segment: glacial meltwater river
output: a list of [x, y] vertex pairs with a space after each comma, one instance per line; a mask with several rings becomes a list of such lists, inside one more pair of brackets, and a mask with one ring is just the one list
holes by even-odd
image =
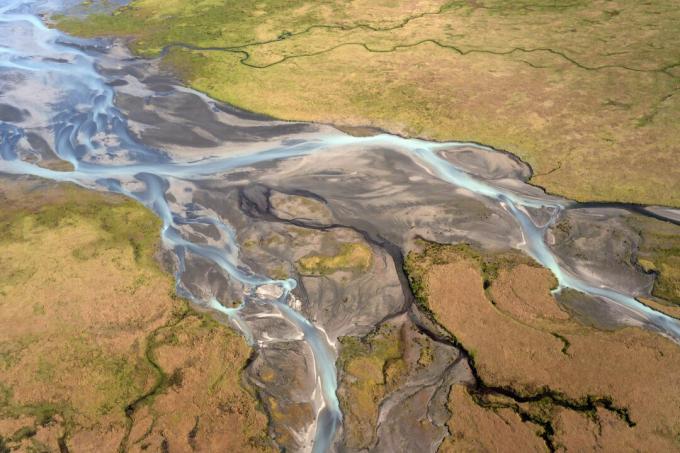
[[[626, 313], [628, 323], [647, 327], [680, 342], [680, 323], [675, 319], [653, 310], [621, 289], [591, 281], [565, 267], [547, 244], [546, 231], [573, 202], [541, 194], [537, 195], [494, 184], [457, 167], [443, 156], [444, 151], [473, 144], [436, 143], [384, 134], [367, 137], [356, 137], [328, 128], [316, 134], [290, 132], [286, 138], [243, 140], [226, 148], [207, 148], [204, 155], [187, 155], [142, 142], [131, 128], [128, 119], [116, 105], [117, 86], [100, 68], [99, 64], [120, 69], [132, 61], [128, 56], [112, 55], [110, 42], [73, 38], [46, 26], [37, 14], [57, 11], [64, 7], [63, 1], [0, 0], [0, 119], [0, 173], [31, 176], [72, 183], [95, 190], [116, 192], [138, 200], [158, 215], [163, 223], [161, 234], [164, 247], [177, 255], [177, 290], [195, 303], [227, 314], [252, 342], [256, 341], [238, 314], [254, 297], [276, 307], [281, 316], [297, 331], [312, 353], [316, 375], [317, 414], [308, 446], [312, 451], [321, 452], [331, 449], [342, 416], [336, 394], [337, 381], [335, 340], [295, 308], [293, 292], [297, 284], [295, 279], [279, 280], [255, 273], [239, 260], [239, 245], [227, 218], [216, 215], [188, 216], [185, 210], [177, 208], [176, 196], [169, 197], [169, 187], [183, 183], [213, 181], [242, 168], [328, 152], [384, 149], [409, 158], [422, 169], [422, 177], [438, 179], [452, 185], [451, 189], [495, 202], [514, 218], [523, 241], [508, 245], [522, 250], [553, 272], [561, 288], [570, 288], [596, 297]], [[244, 287], [243, 306], [227, 309], [215, 298], [206, 298], [189, 290], [182, 279], [189, 265], [185, 258], [189, 254], [200, 257]], [[223, 238], [217, 243], [196, 242], [181, 230], [188, 223], [216, 226]], [[73, 170], [57, 171], [43, 167], [45, 150], [38, 150], [38, 142], [46, 144], [58, 158], [71, 164]]]

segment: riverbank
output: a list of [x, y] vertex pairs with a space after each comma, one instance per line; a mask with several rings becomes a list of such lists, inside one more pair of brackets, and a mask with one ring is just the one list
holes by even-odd
[[[365, 5], [358, 11], [332, 15], [337, 24], [318, 25], [326, 13], [323, 7], [296, 8], [272, 3], [236, 8], [224, 16], [218, 7], [177, 3], [171, 7], [153, 1], [141, 3], [134, 2], [111, 15], [93, 15], [83, 19], [61, 18], [56, 25], [72, 33], [89, 36], [104, 35], [127, 36], [133, 51], [147, 57], [163, 55], [162, 63], [177, 74], [190, 86], [239, 107], [288, 120], [297, 119], [341, 125], [369, 125], [407, 136], [414, 134], [440, 140], [453, 136], [493, 145], [497, 149], [510, 149], [531, 165], [530, 182], [548, 191], [580, 201], [617, 201], [678, 206], [680, 187], [676, 166], [665, 158], [674, 154], [672, 140], [665, 143], [663, 138], [676, 134], [675, 122], [667, 123], [663, 132], [653, 132], [655, 142], [672, 154], [653, 152], [637, 143], [619, 144], [610, 133], [611, 125], [579, 127], [580, 147], [599, 150], [584, 157], [570, 145], [550, 141], [564, 135], [564, 131], [554, 130], [549, 141], [541, 135], [547, 131], [522, 129], [523, 116], [538, 106], [539, 98], [524, 99], [521, 113], [512, 113], [513, 122], [503, 121], [503, 126], [514, 130], [500, 132], [494, 121], [473, 106], [474, 118], [464, 128], [452, 127], [447, 115], [437, 118], [424, 111], [417, 119], [420, 129], [413, 129], [413, 108], [430, 107], [441, 114], [445, 110], [455, 111], [427, 93], [397, 102], [406, 94], [389, 91], [365, 93], [366, 99], [376, 104], [369, 112], [364, 105], [347, 105], [356, 95], [341, 96], [345, 89], [356, 93], [355, 83], [370, 84], [371, 71], [355, 71], [351, 63], [342, 58], [342, 70], [332, 71], [315, 60], [331, 61], [335, 51], [296, 58], [290, 52], [301, 53], [323, 29], [337, 34], [360, 33], [367, 38], [381, 32], [386, 43], [398, 33], [403, 35], [414, 22], [424, 26], [431, 32], [437, 31], [441, 19], [458, 20], [459, 16], [469, 14], [472, 22], [463, 25], [473, 31], [486, 13], [454, 2], [441, 5], [436, 2], [419, 5], [424, 11], [409, 16], [399, 9]], [[680, 250], [674, 244], [674, 229], [647, 221], [648, 228], [638, 228], [642, 237], [644, 268], [659, 275], [653, 294], [673, 302], [680, 300]], [[601, 34], [605, 29], [615, 33], [625, 29], [626, 21], [646, 19], [653, 11], [630, 8], [621, 9], [612, 25], [598, 16], [592, 26]], [[571, 115], [570, 120], [587, 117], [577, 110], [587, 106], [549, 98], [540, 102], [559, 103], [565, 110], [553, 119], [554, 111], [546, 111], [534, 119], [547, 127], [562, 128], [563, 115]], [[608, 110], [616, 106], [633, 111], [632, 104], [619, 105], [610, 99], [604, 113], [601, 107], [588, 107], [589, 112], [603, 116], [601, 120], [624, 124]], [[595, 9], [570, 6], [560, 13], [560, 24], [585, 16]], [[615, 96], [602, 86], [591, 86], [586, 84], [569, 92], [579, 93], [585, 89], [593, 99]], [[272, 58], [284, 54], [287, 60], [260, 69], [241, 63], [245, 57], [250, 65], [259, 58]], [[394, 64], [407, 64], [414, 56], [398, 55], [403, 49], [389, 54], [385, 63], [386, 74]], [[497, 16], [490, 20], [502, 22], [518, 14], [514, 7], [494, 5]], [[557, 11], [547, 8], [530, 12], [534, 19], [553, 20]], [[391, 106], [389, 121], [376, 115], [375, 109], [383, 109], [388, 102]], [[450, 94], [451, 89], [437, 86], [444, 81], [437, 79], [426, 88]], [[212, 22], [212, 13], [230, 25], [228, 33]], [[588, 134], [608, 130], [604, 145]], [[294, 24], [303, 32], [276, 35], [277, 28], [291, 30]], [[631, 130], [651, 129], [654, 125], [650, 118]], [[511, 143], [516, 132], [534, 143]], [[561, 97], [569, 87], [558, 84], [551, 89]], [[557, 75], [564, 69], [546, 66], [540, 71]], [[660, 73], [674, 85], [674, 71], [669, 69]], [[174, 26], [157, 28], [160, 16]], [[613, 66], [602, 72], [613, 71], [606, 77], [622, 77]], [[464, 132], [468, 127], [485, 130], [479, 135]], [[378, 17], [382, 22], [378, 26], [361, 20]], [[488, 70], [497, 71], [498, 60], [490, 60]], [[316, 44], [323, 47], [329, 37], [323, 34]], [[483, 90], [494, 92], [497, 83], [492, 81]], [[591, 77], [585, 69], [581, 69], [580, 81]], [[651, 166], [639, 160], [643, 156], [654, 160]], [[540, 34], [535, 39], [558, 39], [553, 36]], [[666, 230], [661, 241], [653, 230]], [[371, 62], [378, 55], [356, 59]], [[211, 14], [196, 14], [204, 6]], [[564, 173], [571, 159], [575, 159], [568, 173]], [[479, 65], [465, 71], [483, 71]], [[346, 80], [342, 76], [346, 71], [354, 75]], [[526, 36], [522, 34], [511, 38], [525, 40]], [[332, 101], [323, 91], [333, 92]], [[468, 118], [467, 110], [460, 110], [462, 116]], [[360, 134], [374, 134], [374, 128]], [[529, 23], [532, 16], [520, 19]], [[468, 34], [459, 39], [472, 39]], [[675, 102], [672, 97], [664, 102]]]
[[[550, 294], [556, 283], [553, 274], [519, 253], [490, 254], [465, 246], [451, 246], [423, 243], [420, 249], [410, 253], [406, 261], [406, 267], [420, 304], [451, 334], [453, 339], [469, 352], [471, 364], [481, 384], [466, 391], [454, 388], [450, 396], [452, 407], [461, 406], [461, 395], [467, 394], [480, 407], [470, 412], [478, 424], [471, 424], [454, 410], [450, 423], [452, 436], [444, 443], [454, 451], [465, 446], [482, 444], [489, 448], [499, 448], [489, 431], [503, 420], [513, 429], [515, 435], [532, 433], [526, 426], [531, 424], [550, 450], [632, 449], [673, 450], [678, 449], [677, 426], [679, 402], [675, 387], [680, 351], [675, 343], [658, 335], [635, 328], [604, 330], [578, 322], [564, 303], [565, 297], [588, 297], [584, 295]], [[648, 371], [639, 374], [641, 365]]]
[[104, 450], [108, 451], [181, 450], [227, 448], [236, 451], [273, 451], [267, 435], [267, 420], [250, 391], [242, 386], [241, 373], [252, 352], [240, 335], [200, 313], [174, 295], [172, 276], [161, 270], [157, 263], [159, 219], [139, 204], [119, 196], [105, 195], [68, 185], [33, 179], [0, 178], [0, 232], [0, 275], [0, 448], [45, 451]]
[[[534, 168], [532, 182], [552, 192], [578, 201], [615, 201], [680, 206], [680, 178], [673, 158], [677, 153], [678, 76], [673, 49], [677, 47], [673, 24], [679, 12], [670, 4], [641, 5], [630, 1], [616, 7], [606, 4], [576, 4], [560, 7], [485, 2], [482, 6], [461, 2], [420, 1], [414, 11], [361, 2], [346, 10], [332, 3], [282, 2], [236, 3], [226, 7], [201, 2], [133, 2], [112, 15], [95, 15], [83, 20], [60, 18], [58, 27], [81, 36], [125, 36], [131, 38], [131, 48], [140, 55], [152, 58], [168, 51], [163, 60], [192, 87], [233, 105], [279, 118], [337, 124], [341, 126], [372, 126], [402, 135], [431, 139], [481, 142], [515, 153]], [[654, 34], [638, 40], [630, 28], [654, 28]], [[654, 51], [646, 44], [653, 39]]]

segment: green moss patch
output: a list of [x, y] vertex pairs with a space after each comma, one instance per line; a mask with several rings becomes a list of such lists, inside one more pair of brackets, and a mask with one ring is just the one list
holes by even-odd
[[298, 260], [297, 265], [300, 272], [304, 274], [315, 275], [324, 275], [331, 274], [337, 271], [346, 270], [367, 270], [370, 266], [372, 262], [372, 251], [370, 247], [363, 243], [346, 243], [341, 245], [339, 253], [335, 255], [309, 255]]
[[341, 407], [345, 416], [344, 428], [347, 434], [347, 442], [349, 447], [358, 449], [370, 447], [374, 439], [380, 401], [391, 391], [396, 388], [407, 371], [407, 365], [403, 358], [403, 342], [399, 328], [391, 324], [383, 324], [374, 332], [363, 339], [352, 337], [341, 338], [342, 346], [338, 363], [343, 375], [339, 394]]

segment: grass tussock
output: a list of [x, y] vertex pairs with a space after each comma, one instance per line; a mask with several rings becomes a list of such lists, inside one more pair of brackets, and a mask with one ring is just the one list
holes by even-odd
[[646, 272], [652, 272], [656, 274], [652, 295], [676, 305], [680, 305], [680, 226], [646, 217], [636, 215], [628, 218], [628, 222], [640, 233], [641, 242], [637, 252], [637, 262]]

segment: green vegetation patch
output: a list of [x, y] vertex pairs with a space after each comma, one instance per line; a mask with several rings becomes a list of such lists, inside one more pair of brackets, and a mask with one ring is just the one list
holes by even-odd
[[44, 230], [54, 229], [63, 226], [74, 225], [82, 221], [90, 223], [100, 230], [100, 234], [96, 241], [73, 250], [74, 257], [84, 260], [95, 258], [103, 251], [125, 245], [132, 246], [135, 259], [139, 264], [156, 269], [158, 265], [154, 258], [157, 247], [161, 221], [134, 201], [120, 197], [114, 197], [90, 193], [68, 187], [60, 189], [61, 195], [50, 203], [34, 208], [27, 208], [23, 206], [12, 206], [8, 209], [0, 209], [0, 244], [26, 240], [29, 235], [38, 235]]
[[671, 223], [637, 215], [628, 217], [628, 222], [637, 230], [641, 237], [641, 241], [637, 253], [637, 262], [646, 272], [654, 272], [656, 276], [652, 294], [657, 297], [674, 304], [680, 304], [680, 227]]
[[297, 265], [300, 272], [304, 274], [313, 275], [326, 275], [343, 270], [366, 270], [371, 266], [372, 260], [372, 252], [371, 247], [363, 243], [345, 243], [340, 246], [339, 254], [333, 255], [309, 255], [298, 260]]
[[347, 434], [348, 447], [358, 449], [369, 448], [374, 440], [380, 401], [390, 392], [397, 387], [407, 370], [407, 365], [403, 357], [403, 341], [400, 328], [388, 323], [382, 325], [374, 332], [362, 339], [354, 337], [344, 337], [340, 340], [342, 345], [338, 364], [343, 374], [339, 395], [341, 407], [345, 416], [344, 428]]
[[132, 2], [111, 14], [93, 14], [84, 19], [60, 16], [56, 17], [59, 27], [71, 33], [83, 36], [121, 35], [134, 37], [133, 49], [142, 55], [151, 56], [158, 54], [167, 43], [187, 43], [198, 46], [237, 46], [263, 39], [274, 40], [287, 37], [285, 30], [276, 31], [275, 26], [270, 30], [264, 25], [273, 18], [278, 21], [287, 16], [287, 28], [295, 29], [323, 19], [318, 8], [327, 5], [335, 5], [334, 1], [319, 1], [317, 8], [304, 8], [308, 1], [268, 0], [256, 3], [240, 1], [218, 2], [211, 0], [183, 1], [147, 0]]

